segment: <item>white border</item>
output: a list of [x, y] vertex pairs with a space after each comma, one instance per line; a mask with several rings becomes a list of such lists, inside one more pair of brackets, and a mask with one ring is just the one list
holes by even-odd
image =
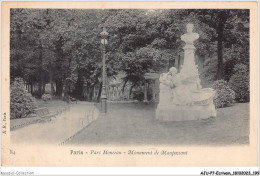
[[[24, 174], [27, 172], [33, 172], [33, 175], [114, 175], [173, 175], [199, 175], [203, 171], [227, 172], [240, 171], [259, 171], [259, 148], [258, 151], [258, 167], [4, 167], [0, 166], [0, 173], [10, 173], [7, 175], [32, 175], [30, 174]], [[260, 4], [258, 0], [246, 0], [249, 1], [258, 2], [258, 12], [260, 8]], [[259, 37], [258, 39], [258, 61], [259, 59], [259, 50], [260, 52]], [[258, 113], [258, 137], [259, 135], [259, 123], [260, 125], [259, 117]], [[245, 1], [243, 0], [221, 0], [224, 1]], [[25, 1], [41, 1], [39, 0], [22, 0]], [[90, 1], [106, 1], [104, 0], [87, 0]], [[141, 1], [139, 0], [122, 0], [125, 1]], [[158, 0], [141, 0], [144, 1], [160, 1]], [[191, 0], [194, 1], [209, 1], [207, 0]], [[3, 0], [6, 1], [20, 1], [18, 0]], [[68, 0], [54, 0], [57, 1], [70, 1]], [[260, 62], [258, 62], [258, 69], [260, 68]], [[0, 15], [2, 7], [0, 3]], [[258, 19], [260, 19], [260, 12], [258, 14]], [[1, 73], [1, 61], [0, 63], [0, 75]], [[258, 23], [258, 34], [260, 31]], [[260, 73], [258, 70], [258, 77], [259, 79]], [[1, 32], [1, 23], [0, 25], [0, 34]], [[43, 0], [46, 1], [54, 1], [52, 0]], [[86, 1], [84, 0], [75, 0], [78, 1]], [[173, 1], [171, 0], [162, 0], [165, 1]], [[177, 0], [180, 1], [188, 1], [186, 0]], [[1, 86], [1, 78], [0, 80], [0, 88]], [[1, 135], [0, 137], [0, 145], [1, 143]], [[213, 1], [220, 1], [218, 0], [210, 0]], [[112, 0], [115, 1], [121, 1], [119, 0]], [[258, 141], [258, 147], [259, 145], [259, 139]], [[258, 91], [259, 98], [260, 96]], [[1, 50], [0, 55], [1, 57]], [[259, 101], [258, 106], [259, 108]], [[1, 127], [1, 120], [0, 125]], [[1, 151], [0, 156], [1, 158]], [[1, 41], [1, 35], [0, 39]], [[1, 100], [1, 94], [0, 97]], [[1, 108], [0, 109], [1, 114]], [[1, 102], [0, 106], [1, 107]]]

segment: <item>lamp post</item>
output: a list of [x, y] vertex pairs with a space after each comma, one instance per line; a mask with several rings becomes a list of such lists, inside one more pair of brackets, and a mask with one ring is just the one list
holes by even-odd
[[105, 27], [104, 27], [102, 32], [100, 33], [102, 40], [101, 38], [102, 50], [102, 60], [103, 64], [102, 62], [103, 67], [102, 78], [102, 84], [101, 101], [101, 113], [105, 114], [107, 111], [107, 100], [106, 83], [106, 66], [105, 64], [106, 60], [105, 56], [106, 58], [106, 50], [105, 46], [108, 42], [108, 32], [107, 32]]

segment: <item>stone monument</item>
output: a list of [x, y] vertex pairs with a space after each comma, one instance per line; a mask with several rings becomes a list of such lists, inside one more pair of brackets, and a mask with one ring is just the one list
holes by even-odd
[[174, 67], [170, 68], [169, 72], [161, 74], [159, 79], [160, 83], [160, 88], [159, 103], [156, 110], [156, 119], [163, 121], [179, 121], [194, 120], [205, 119], [216, 116], [216, 112], [213, 100], [215, 93], [214, 89], [206, 88], [202, 89], [200, 84], [200, 80], [197, 66], [195, 63], [194, 55], [195, 49], [193, 42], [199, 38], [199, 34], [193, 32], [193, 24], [187, 24], [187, 33], [181, 36], [181, 40], [185, 42], [186, 44], [183, 49], [184, 49], [184, 62], [179, 74]]

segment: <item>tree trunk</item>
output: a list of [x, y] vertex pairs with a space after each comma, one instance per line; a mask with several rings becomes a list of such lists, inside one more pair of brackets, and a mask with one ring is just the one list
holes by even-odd
[[218, 64], [217, 77], [218, 81], [219, 79], [223, 79], [223, 28], [224, 30], [223, 26], [225, 25], [220, 24], [218, 28]]
[[43, 94], [45, 94], [45, 87], [46, 83], [44, 81], [43, 83]]
[[227, 19], [227, 13], [226, 15], [225, 11], [221, 11], [219, 15], [219, 22], [217, 28], [218, 38], [217, 36], [218, 48], [218, 63], [217, 78], [218, 80], [223, 79], [224, 75], [223, 74], [224, 70], [223, 72], [223, 42], [224, 26]]
[[59, 98], [62, 97], [63, 87], [63, 85], [62, 80], [57, 80], [56, 83], [56, 94]]
[[129, 95], [133, 94], [132, 93], [133, 86], [134, 87], [135, 87], [138, 81], [134, 81], [136, 82], [131, 86]]
[[43, 71], [42, 66], [43, 68], [42, 63], [42, 45], [40, 40], [39, 49], [40, 50], [39, 57], [39, 79], [40, 77], [39, 81], [38, 90], [38, 95], [40, 99], [42, 95], [42, 91], [43, 77]]
[[90, 91], [90, 87], [88, 82], [86, 89], [87, 89], [87, 93], [85, 99], [87, 101], [89, 101], [90, 96], [89, 98]]
[[84, 97], [84, 92], [85, 94], [84, 89], [84, 83], [83, 74], [82, 70], [79, 70], [78, 77], [75, 87], [74, 94], [75, 97], [80, 100], [85, 100], [86, 97]]
[[65, 81], [65, 87], [64, 94], [64, 98], [67, 103], [69, 103], [70, 98], [68, 92], [68, 86]]
[[123, 93], [125, 88], [127, 81], [128, 83], [128, 79], [126, 79], [122, 88], [122, 91]]
[[30, 84], [31, 87], [30, 92], [31, 90], [31, 94], [33, 94], [33, 83]]
[[54, 89], [53, 84], [53, 76], [52, 69], [49, 73], [50, 82], [51, 86], [51, 98], [53, 98]]
[[90, 86], [89, 88], [88, 97], [88, 101], [92, 101], [93, 94], [94, 86]]
[[63, 58], [64, 56], [62, 47], [64, 43], [63, 37], [61, 36], [57, 42], [56, 40], [55, 47], [56, 49], [55, 50], [57, 61], [56, 59], [55, 66], [56, 64], [55, 71], [59, 74], [56, 78], [56, 94], [58, 97], [62, 97], [63, 89], [63, 76], [62, 78], [63, 72], [62, 68], [63, 64]]
[[88, 91], [88, 87], [84, 87], [83, 87], [82, 92], [81, 96], [82, 94], [82, 99], [86, 101], [88, 100], [88, 97], [87, 97], [89, 89]]
[[98, 94], [97, 101], [100, 102], [100, 100], [102, 89], [102, 82], [100, 82], [99, 90]]
[[177, 65], [178, 69], [177, 68], [179, 74], [180, 70], [180, 65], [181, 57], [182, 56], [178, 55], [178, 67]]
[[38, 90], [38, 95], [40, 99], [42, 95], [42, 83], [43, 82], [39, 81]]

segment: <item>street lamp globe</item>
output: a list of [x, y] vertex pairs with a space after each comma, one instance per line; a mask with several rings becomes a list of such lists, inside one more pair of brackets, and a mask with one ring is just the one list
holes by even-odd
[[103, 31], [100, 33], [102, 40], [101, 38], [101, 42], [104, 46], [105, 45], [108, 43], [107, 39], [109, 35], [109, 33], [107, 32], [105, 27], [103, 27]]
[[108, 42], [107, 39], [101, 39], [101, 44], [106, 45], [107, 45]]

